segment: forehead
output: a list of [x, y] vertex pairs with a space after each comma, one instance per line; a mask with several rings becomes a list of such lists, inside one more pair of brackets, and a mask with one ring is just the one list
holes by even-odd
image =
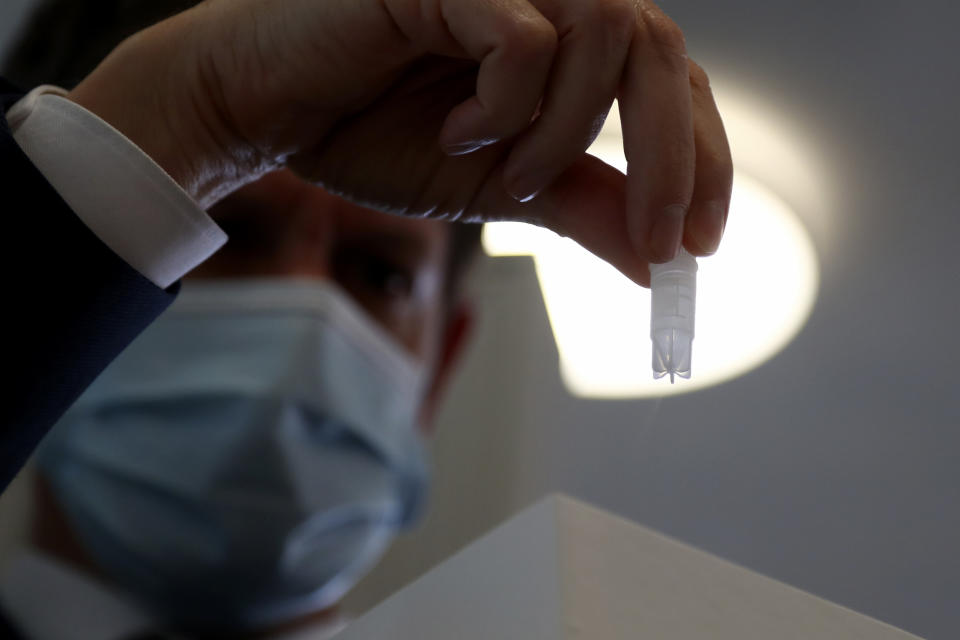
[[407, 218], [384, 213], [352, 203], [302, 180], [289, 171], [285, 170], [269, 174], [233, 194], [217, 205], [217, 214], [229, 219], [269, 216], [269, 224], [275, 228], [283, 228], [303, 234], [305, 238], [330, 241], [346, 240], [378, 245], [397, 253], [406, 253], [443, 259], [450, 236], [449, 223], [436, 220]]
[[350, 203], [340, 198], [324, 193], [325, 197], [333, 200], [332, 214], [335, 218], [335, 231], [338, 237], [362, 239], [371, 244], [377, 244], [396, 252], [431, 256], [441, 259], [445, 255], [450, 233], [448, 223], [435, 220], [406, 218], [396, 215], [387, 214]]
[[383, 213], [348, 202], [302, 180], [287, 170], [267, 175], [235, 192], [210, 210], [215, 219], [227, 232], [231, 241], [193, 273], [198, 277], [282, 277], [311, 278], [334, 281], [411, 352], [430, 358], [439, 339], [445, 308], [444, 288], [451, 240], [451, 225], [444, 221], [407, 218]]

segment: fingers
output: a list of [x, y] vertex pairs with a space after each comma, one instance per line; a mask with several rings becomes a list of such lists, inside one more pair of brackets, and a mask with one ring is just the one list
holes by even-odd
[[623, 214], [626, 198], [627, 185], [623, 173], [590, 155], [584, 154], [537, 198], [525, 206], [538, 205], [542, 222], [560, 235], [571, 238], [585, 248], [608, 262], [640, 286], [649, 287], [650, 281], [649, 265], [635, 250], [628, 234], [627, 221]]
[[[494, 0], [471, 3], [439, 0], [447, 35], [466, 56], [481, 61], [475, 96], [459, 104], [446, 118], [440, 137], [447, 154], [464, 154], [500, 141], [507, 160], [486, 177], [499, 180], [499, 196], [489, 193], [490, 181], [486, 179], [483, 196], [472, 203], [497, 201], [496, 207], [480, 206], [479, 217], [535, 220], [577, 240], [643, 285], [649, 277], [648, 264], [670, 261], [684, 244], [695, 256], [716, 252], [726, 221], [732, 181], [732, 163], [726, 138], [705, 72], [688, 59], [683, 33], [651, 0]], [[626, 178], [583, 153], [598, 132], [613, 98], [618, 96], [628, 170]]]
[[640, 14], [636, 33], [628, 57], [620, 93], [620, 110], [625, 153], [628, 164], [626, 216], [631, 242], [639, 255], [654, 263], [670, 261], [678, 253], [683, 236], [685, 220], [693, 198], [696, 154], [688, 63], [683, 35], [675, 24], [652, 3], [646, 3]]
[[448, 154], [468, 153], [481, 147], [515, 135], [528, 126], [533, 118], [547, 82], [557, 45], [557, 33], [553, 25], [526, 0], [499, 0], [495, 2], [448, 2], [443, 5], [443, 18], [451, 34], [471, 57], [480, 61], [476, 95], [455, 107], [447, 117], [440, 134], [440, 144]]
[[690, 61], [690, 83], [694, 112], [694, 136], [696, 144], [696, 173], [693, 199], [686, 223], [684, 239], [684, 245], [693, 255], [709, 255], [717, 251], [726, 223], [732, 188], [733, 168], [730, 150], [718, 109], [711, 92], [707, 75], [697, 64]]
[[[608, 262], [639, 285], [649, 287], [650, 278], [648, 262], [637, 255], [627, 233], [626, 220], [623, 214], [626, 196], [626, 183], [624, 175], [618, 170], [587, 154], [583, 154], [534, 200], [523, 203], [507, 195], [502, 188], [502, 164], [489, 175], [469, 205], [463, 218], [467, 220], [519, 220], [544, 226], [565, 237], [569, 237], [588, 250]], [[496, 152], [495, 147], [479, 153]]]
[[592, 2], [577, 2], [567, 7], [570, 11], [552, 17], [561, 35], [561, 41], [539, 117], [516, 143], [508, 160], [504, 176], [506, 189], [516, 199], [523, 201], [532, 197], [549, 184], [589, 147], [599, 132], [617, 91], [625, 58], [629, 49], [636, 20], [636, 10], [633, 3], [620, 0], [600, 0]]

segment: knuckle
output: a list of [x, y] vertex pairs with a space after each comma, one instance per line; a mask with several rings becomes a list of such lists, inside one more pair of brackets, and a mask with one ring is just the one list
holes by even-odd
[[686, 41], [682, 30], [673, 20], [661, 13], [656, 13], [648, 10], [643, 12], [646, 31], [648, 39], [660, 48], [664, 53], [678, 57], [686, 58]]
[[552, 57], [558, 46], [558, 35], [552, 24], [542, 17], [519, 18], [508, 23], [502, 33], [504, 44], [515, 56], [534, 59]]
[[[705, 153], [706, 157], [698, 161], [698, 175], [703, 171], [703, 191], [708, 194], [713, 194], [712, 198], [729, 201], [734, 177], [734, 169], [731, 157], [726, 149], [719, 149]], [[701, 149], [697, 153], [703, 153]]]
[[592, 11], [595, 22], [602, 26], [607, 32], [617, 39], [629, 39], [635, 30], [638, 18], [637, 7], [634, 0], [598, 0], [593, 3]]
[[728, 149], [724, 148], [711, 153], [708, 162], [711, 166], [710, 174], [713, 178], [713, 182], [718, 191], [728, 195], [734, 178], [734, 170], [732, 160], [730, 155]]
[[710, 80], [708, 75], [704, 69], [698, 64], [692, 60], [689, 60], [689, 73], [691, 85], [697, 89], [705, 92], [710, 89]]

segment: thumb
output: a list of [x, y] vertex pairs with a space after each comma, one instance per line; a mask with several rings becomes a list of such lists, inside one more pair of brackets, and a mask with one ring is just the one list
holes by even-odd
[[608, 262], [637, 284], [648, 288], [650, 279], [649, 265], [646, 260], [639, 256], [631, 243], [626, 221], [626, 177], [620, 171], [589, 154], [584, 154], [535, 199], [520, 203], [505, 193], [502, 187], [501, 176], [490, 176], [475, 202], [477, 211], [496, 215], [480, 215], [487, 219], [507, 219], [528, 222], [548, 228], [562, 236], [570, 238], [600, 258]]

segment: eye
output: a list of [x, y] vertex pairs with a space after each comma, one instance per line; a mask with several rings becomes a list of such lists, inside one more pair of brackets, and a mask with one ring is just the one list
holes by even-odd
[[372, 253], [354, 250], [345, 252], [337, 259], [336, 276], [344, 287], [361, 296], [372, 296], [393, 301], [409, 299], [413, 294], [414, 276], [410, 268], [394, 260]]

